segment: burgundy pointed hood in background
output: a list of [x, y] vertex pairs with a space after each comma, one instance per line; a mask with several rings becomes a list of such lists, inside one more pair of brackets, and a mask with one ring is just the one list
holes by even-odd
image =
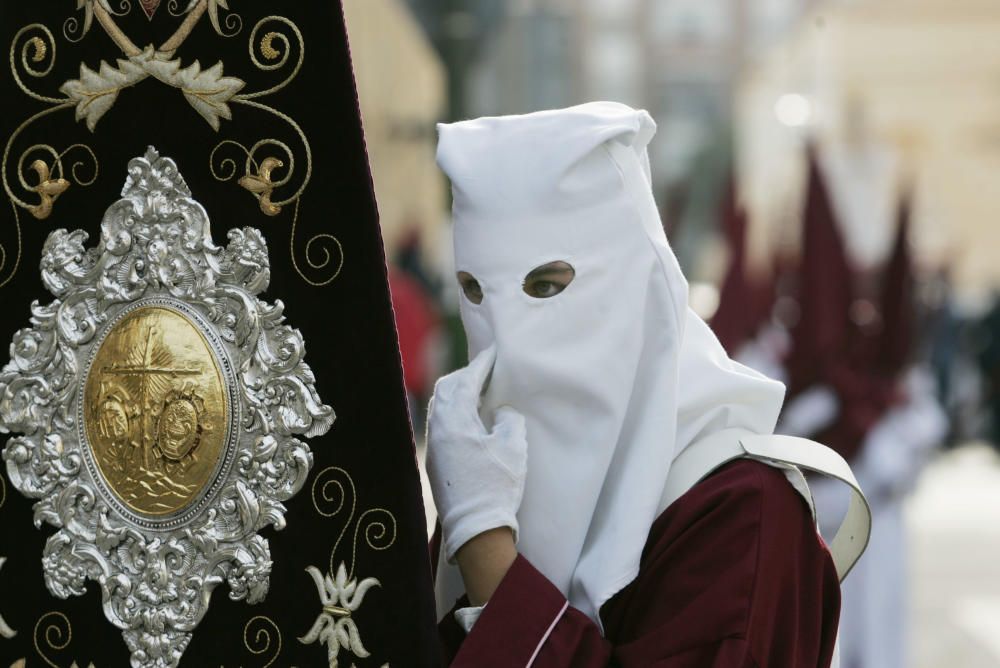
[[746, 215], [737, 203], [736, 186], [731, 180], [723, 199], [720, 214], [720, 225], [729, 253], [729, 265], [720, 289], [719, 305], [711, 320], [710, 325], [724, 348], [730, 356], [745, 342], [753, 336], [756, 323], [752, 321], [754, 317], [749, 307], [751, 292], [747, 281], [746, 260]]
[[[852, 319], [855, 275], [839, 230], [829, 193], [820, 171], [815, 149], [808, 150], [809, 167], [808, 188], [804, 213], [798, 297], [801, 317], [792, 330], [792, 345], [788, 361], [790, 397], [814, 386], [825, 386], [834, 390], [840, 409], [833, 424], [813, 436], [849, 460], [856, 456], [870, 431], [898, 399], [898, 369], [887, 374], [883, 355], [889, 347], [907, 344], [896, 339], [910, 331], [899, 320], [906, 298], [908, 275], [904, 226], [891, 262], [882, 293], [883, 330], [873, 335]], [[893, 352], [894, 364], [903, 365], [908, 352]]]
[[729, 252], [729, 265], [720, 289], [719, 305], [710, 322], [711, 327], [728, 354], [733, 357], [741, 346], [755, 337], [760, 326], [769, 316], [773, 303], [773, 283], [769, 277], [753, 275], [748, 260], [748, 216], [738, 201], [735, 180], [731, 180], [724, 197], [720, 211], [720, 224]]
[[900, 199], [896, 236], [893, 248], [883, 278], [880, 307], [883, 325], [880, 334], [879, 356], [878, 365], [884, 374], [898, 376], [903, 373], [913, 353], [914, 339], [914, 280], [909, 238], [910, 218], [913, 194], [907, 190]]
[[811, 145], [807, 150], [808, 169], [807, 188], [803, 216], [802, 248], [799, 266], [798, 289], [799, 319], [791, 328], [792, 343], [787, 362], [790, 397], [821, 381], [826, 366], [844, 355], [849, 337], [853, 274], [835, 217], [828, 189], [819, 168], [816, 150]]

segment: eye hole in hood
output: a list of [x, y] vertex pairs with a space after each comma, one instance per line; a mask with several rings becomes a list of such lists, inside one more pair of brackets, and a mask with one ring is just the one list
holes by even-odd
[[464, 271], [458, 271], [457, 278], [462, 290], [468, 300], [472, 303], [478, 305], [482, 303], [483, 297], [483, 291], [481, 286], [477, 279], [469, 273]]
[[563, 261], [554, 261], [540, 266], [534, 269], [526, 275], [522, 287], [524, 292], [534, 298], [543, 299], [553, 297], [561, 293], [575, 279], [575, 270], [571, 265]]

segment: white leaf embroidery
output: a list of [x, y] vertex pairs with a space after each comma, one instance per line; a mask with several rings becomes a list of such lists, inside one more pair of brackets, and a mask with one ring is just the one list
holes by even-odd
[[98, 122], [114, 105], [121, 90], [134, 85], [148, 77], [142, 66], [132, 61], [119, 59], [116, 69], [103, 60], [97, 73], [81, 63], [79, 79], [67, 81], [59, 90], [76, 103], [75, 120], [85, 119], [89, 130], [94, 131]]
[[360, 634], [351, 614], [359, 609], [368, 590], [381, 584], [374, 578], [366, 578], [360, 582], [348, 576], [345, 565], [341, 563], [335, 576], [325, 575], [317, 568], [311, 566], [306, 569], [316, 585], [319, 597], [323, 606], [323, 610], [305, 636], [298, 639], [304, 644], [318, 642], [327, 646], [329, 668], [338, 668], [338, 656], [341, 649], [346, 650], [358, 658], [368, 658], [370, 654], [363, 645]]
[[223, 64], [220, 62], [203, 71], [198, 61], [183, 69], [180, 59], [173, 59], [149, 46], [142, 53], [127, 60], [119, 59], [115, 68], [103, 61], [97, 72], [81, 64], [80, 79], [67, 81], [59, 90], [76, 104], [76, 120], [86, 119], [89, 130], [94, 131], [99, 120], [114, 106], [121, 91], [138, 83], [151, 76], [164, 83], [181, 91], [191, 106], [218, 132], [221, 119], [231, 120], [232, 115], [228, 102], [246, 85], [241, 79], [223, 76]]

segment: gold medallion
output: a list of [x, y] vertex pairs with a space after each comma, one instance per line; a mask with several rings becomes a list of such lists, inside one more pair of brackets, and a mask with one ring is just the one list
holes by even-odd
[[177, 513], [192, 504], [211, 482], [225, 448], [228, 411], [224, 379], [215, 354], [197, 324], [181, 313], [162, 306], [144, 306], [130, 312], [113, 326], [105, 337], [91, 365], [84, 392], [84, 419], [86, 434], [100, 472], [109, 489], [132, 510], [147, 515], [159, 516]]

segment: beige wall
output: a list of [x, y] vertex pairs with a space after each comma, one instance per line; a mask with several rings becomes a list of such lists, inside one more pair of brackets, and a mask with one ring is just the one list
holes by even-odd
[[434, 160], [436, 141], [434, 124], [444, 112], [446, 99], [445, 73], [438, 56], [402, 0], [343, 0], [369, 156], [373, 174], [387, 256], [391, 258], [406, 228], [414, 224], [420, 225], [424, 248], [432, 252], [440, 246], [439, 237], [446, 213], [446, 186]]
[[972, 299], [1000, 286], [1000, 263], [996, 259], [1000, 243], [1000, 5], [994, 0], [872, 0], [862, 3], [823, 3], [785, 40], [749, 69], [738, 96], [737, 115], [741, 172], [753, 217], [757, 249], [776, 244], [788, 232], [778, 232], [794, 204], [801, 181], [800, 145], [802, 132], [779, 125], [773, 111], [774, 101], [785, 92], [804, 93], [814, 104], [814, 114], [809, 131], [827, 145], [841, 142], [846, 128], [845, 112], [853, 98], [861, 101], [870, 134], [899, 152], [903, 168], [917, 180], [915, 227], [919, 257], [928, 266], [951, 262], [959, 289]]

